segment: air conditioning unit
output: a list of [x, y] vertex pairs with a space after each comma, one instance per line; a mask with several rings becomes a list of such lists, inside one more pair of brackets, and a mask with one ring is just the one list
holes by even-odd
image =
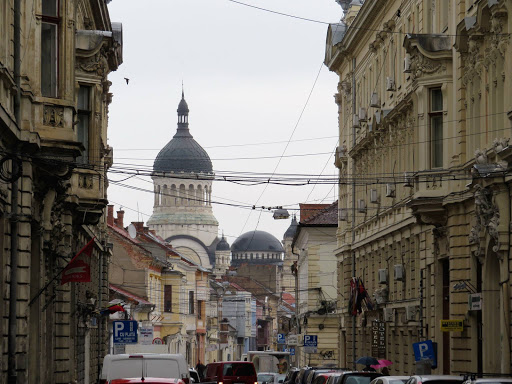
[[347, 221], [347, 218], [348, 214], [347, 209], [343, 208], [340, 208], [338, 213], [339, 217], [339, 221]]
[[414, 187], [414, 182], [413, 175], [407, 172], [405, 172], [404, 175], [404, 186], [407, 187]]
[[385, 322], [393, 322], [394, 320], [395, 314], [395, 310], [391, 308], [383, 308], [383, 318]]
[[387, 269], [379, 269], [378, 272], [378, 280], [379, 284], [387, 284], [388, 280], [388, 274]]
[[404, 58], [404, 68], [403, 72], [406, 73], [411, 73], [411, 58], [410, 54], [406, 54], [406, 56]]
[[379, 199], [378, 194], [376, 189], [370, 189], [370, 202], [373, 203], [378, 203], [379, 201]]
[[386, 186], [386, 197], [395, 197], [395, 185], [391, 183], [387, 183]]
[[412, 305], [405, 307], [406, 311], [405, 312], [405, 318], [407, 322], [412, 321], [416, 321], [416, 317], [419, 310], [418, 306]]
[[353, 117], [353, 126], [354, 128], [358, 128], [360, 127], [359, 116], [356, 114], [354, 114]]
[[376, 108], [380, 108], [381, 106], [380, 100], [377, 92], [373, 92], [371, 96], [370, 108], [371, 107]]
[[367, 120], [367, 112], [366, 108], [362, 107], [360, 107], [359, 110], [359, 121], [362, 122], [366, 122]]
[[367, 126], [368, 132], [371, 133], [374, 131], [373, 128], [373, 124], [371, 123], [370, 122]]
[[405, 275], [404, 266], [401, 264], [396, 264], [398, 265], [394, 265], [394, 279], [397, 281], [404, 281], [405, 277]]
[[364, 199], [359, 199], [358, 202], [358, 212], [362, 213], [366, 213], [366, 204]]
[[386, 90], [389, 91], [395, 91], [396, 89], [395, 82], [394, 78], [390, 77], [387, 77], [386, 80]]

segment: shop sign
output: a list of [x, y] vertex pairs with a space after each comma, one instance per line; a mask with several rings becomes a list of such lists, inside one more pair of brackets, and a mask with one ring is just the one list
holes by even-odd
[[469, 310], [475, 311], [478, 310], [482, 310], [482, 300], [481, 293], [472, 293], [474, 294], [469, 294], [468, 297]]
[[441, 331], [446, 332], [462, 332], [463, 330], [463, 320], [440, 320], [440, 327]]
[[371, 346], [372, 356], [380, 358], [386, 357], [386, 329], [385, 322], [378, 320], [373, 320], [372, 323], [372, 341]]

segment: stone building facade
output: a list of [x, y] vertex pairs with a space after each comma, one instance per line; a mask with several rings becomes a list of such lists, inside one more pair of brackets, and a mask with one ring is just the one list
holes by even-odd
[[[108, 298], [107, 266], [110, 253], [106, 240], [106, 223], [104, 217], [107, 184], [106, 171], [112, 162], [112, 150], [107, 144], [107, 124], [108, 106], [112, 99], [107, 76], [122, 63], [122, 32], [120, 24], [111, 23], [105, 2], [100, 0], [44, 1], [17, 1], [0, 3], [0, 159], [2, 163], [0, 175], [0, 252], [2, 304], [0, 308], [2, 343], [1, 382], [38, 383], [68, 383], [74, 381], [85, 383], [96, 381], [102, 358], [107, 348], [105, 319], [97, 315], [99, 309], [106, 305]], [[93, 250], [89, 259], [91, 282], [60, 284], [59, 272], [81, 248], [93, 239]]]
[[[339, 194], [338, 267], [341, 291], [339, 295], [341, 366], [351, 365], [358, 355], [376, 355], [394, 361], [391, 371], [410, 373], [415, 371], [412, 343], [429, 339], [437, 344], [437, 373], [478, 372], [510, 372], [510, 261], [510, 146], [512, 107], [511, 81], [512, 57], [509, 46], [512, 21], [508, 16], [512, 2], [507, 0], [393, 1], [367, 1], [362, 4], [339, 0], [345, 11], [344, 21], [328, 27], [325, 65], [340, 77], [335, 100], [339, 107], [339, 144], [335, 160], [340, 176]], [[361, 279], [370, 299], [370, 305], [355, 310], [356, 317], [349, 308], [351, 278]], [[462, 331], [442, 331], [441, 320], [462, 320]], [[482, 296], [482, 310], [469, 310], [468, 297], [475, 293]], [[380, 344], [372, 345], [374, 332], [383, 332]]]
[[338, 345], [339, 321], [336, 311], [336, 302], [338, 297], [337, 260], [334, 251], [337, 243], [335, 239], [337, 227], [338, 204], [334, 203], [330, 205], [320, 204], [301, 204], [300, 220], [296, 229], [291, 245], [292, 252], [298, 255], [297, 271], [298, 281], [298, 287], [296, 301], [298, 317], [297, 321], [302, 335], [317, 335], [318, 341], [317, 351], [309, 351], [301, 345], [295, 347], [295, 365], [300, 366], [308, 365], [317, 366], [328, 364], [337, 366], [340, 351]]

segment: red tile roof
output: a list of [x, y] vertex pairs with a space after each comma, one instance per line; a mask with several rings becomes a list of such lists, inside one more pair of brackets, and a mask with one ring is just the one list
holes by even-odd
[[[316, 214], [311, 216], [307, 219], [303, 221], [301, 216], [301, 221], [299, 225], [302, 226], [317, 226], [315, 225], [323, 226], [327, 225], [328, 226], [338, 226], [338, 202], [336, 201], [321, 210], [317, 211]], [[322, 203], [318, 206], [323, 205]]]
[[153, 304], [148, 301], [123, 289], [112, 284], [109, 284], [109, 289], [115, 292], [132, 300], [136, 301], [140, 304]]

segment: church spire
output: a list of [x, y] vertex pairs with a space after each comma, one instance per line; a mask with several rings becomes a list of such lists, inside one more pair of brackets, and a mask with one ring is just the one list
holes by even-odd
[[189, 110], [187, 102], [185, 101], [183, 83], [182, 84], [182, 98], [178, 106], [177, 112], [178, 114], [178, 126], [177, 135], [184, 136], [182, 135], [189, 136], [190, 136], [188, 125], [188, 118]]

